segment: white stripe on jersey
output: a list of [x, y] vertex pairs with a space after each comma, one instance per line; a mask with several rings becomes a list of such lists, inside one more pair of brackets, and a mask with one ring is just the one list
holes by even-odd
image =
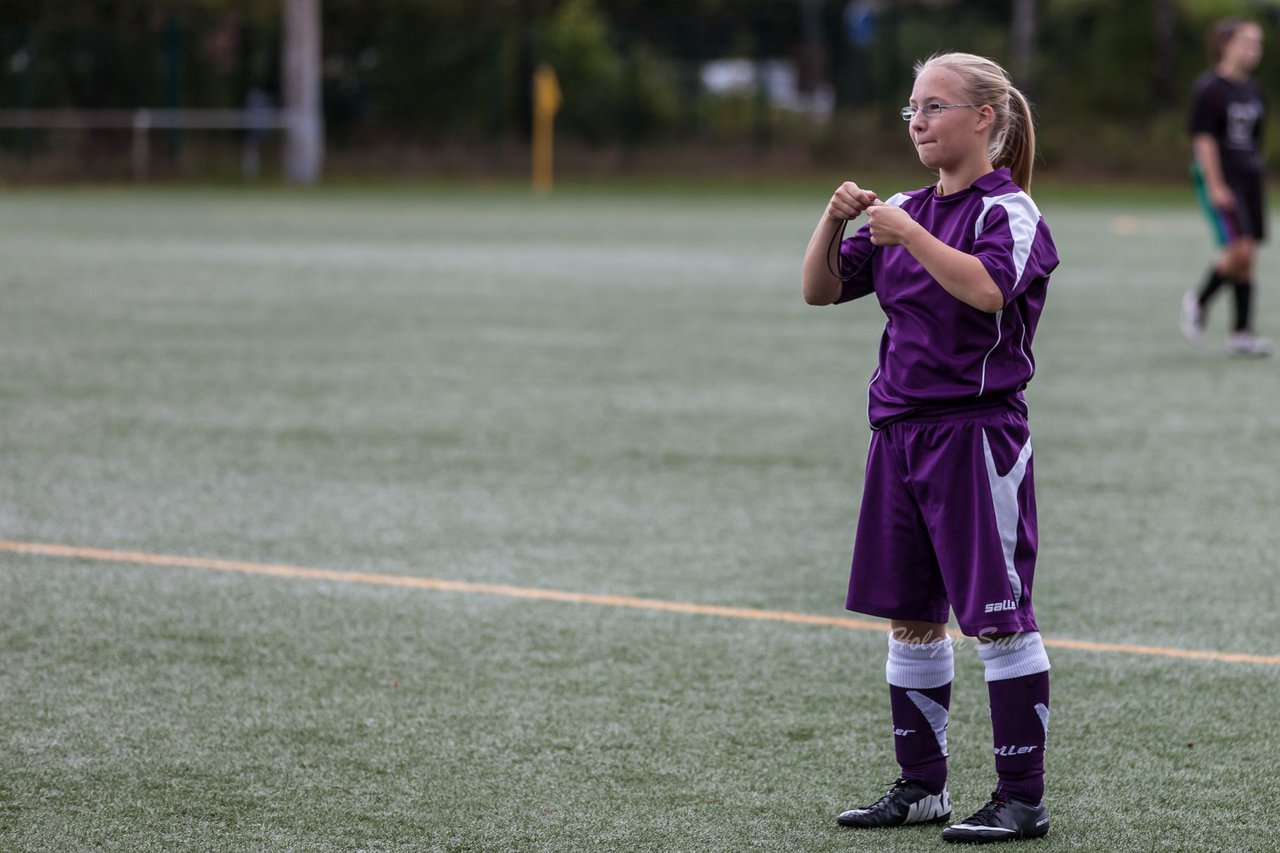
[[[880, 376], [881, 371], [878, 366], [869, 382], [867, 386], [867, 408], [868, 420], [871, 421], [871, 387]], [[879, 430], [872, 422], [871, 427], [872, 432]]]
[[981, 397], [985, 390], [985, 373], [988, 359], [999, 345], [1002, 338], [1001, 321], [1002, 321], [1003, 309], [995, 312], [994, 316], [996, 329], [996, 339], [991, 348], [985, 355], [982, 363], [981, 372], [980, 387], [976, 396]]
[[1026, 325], [1023, 321], [1021, 336], [1019, 344], [1019, 350], [1029, 367], [1028, 382], [1034, 374], [1034, 367], [1029, 356], [1027, 355], [1025, 343], [1026, 339]]
[[974, 235], [976, 239], [982, 232], [987, 214], [992, 206], [998, 205], [1006, 211], [1013, 243], [1013, 256], [1015, 271], [1014, 288], [1020, 282], [1036, 235], [1037, 226], [1041, 218], [1040, 212], [1033, 201], [1026, 193], [1020, 191], [1012, 193], [982, 198], [983, 208], [976, 221]]

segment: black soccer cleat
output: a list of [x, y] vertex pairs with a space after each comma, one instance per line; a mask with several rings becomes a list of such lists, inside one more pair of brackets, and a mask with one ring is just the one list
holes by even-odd
[[1033, 805], [1014, 799], [1002, 799], [994, 792], [991, 800], [974, 814], [962, 822], [947, 827], [942, 834], [943, 840], [948, 842], [980, 844], [1043, 837], [1049, 831], [1049, 815], [1044, 805]]
[[938, 794], [931, 794], [926, 788], [916, 781], [899, 778], [882, 798], [875, 803], [865, 807], [846, 811], [838, 815], [837, 822], [842, 826], [858, 828], [892, 827], [913, 824], [931, 824], [944, 823], [951, 818], [950, 796], [945, 788]]

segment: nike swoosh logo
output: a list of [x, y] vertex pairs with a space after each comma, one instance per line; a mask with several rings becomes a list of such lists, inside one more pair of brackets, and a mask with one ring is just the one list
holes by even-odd
[[1015, 833], [1017, 830], [1005, 828], [970, 825], [966, 824], [957, 824], [953, 828], [969, 830], [980, 833], [989, 833], [993, 834], [1006, 833]]

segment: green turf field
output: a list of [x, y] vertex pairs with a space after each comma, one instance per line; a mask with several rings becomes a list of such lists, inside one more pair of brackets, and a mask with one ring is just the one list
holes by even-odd
[[[0, 539], [840, 616], [868, 430], [863, 405], [882, 318], [873, 302], [817, 310], [799, 299], [798, 261], [827, 192], [569, 190], [543, 200], [512, 189], [288, 192], [72, 190], [0, 193]], [[857, 834], [834, 825], [838, 810], [875, 799], [895, 776], [880, 632], [364, 583], [16, 553], [0, 549], [0, 850], [907, 851], [942, 847], [936, 828]], [[1039, 196], [1063, 256], [1035, 346], [1040, 372], [1030, 391], [1041, 529], [1036, 605], [1045, 638], [1257, 655], [1261, 664], [1055, 647], [1048, 801], [1055, 825], [1040, 850], [1274, 850], [1280, 830], [1280, 583], [1280, 361], [1234, 362], [1219, 353], [1229, 307], [1219, 304], [1207, 347], [1195, 352], [1177, 334], [1178, 298], [1201, 274], [1212, 248], [1187, 191], [1185, 198]], [[951, 733], [953, 798], [963, 815], [983, 804], [993, 783], [985, 688], [972, 646], [959, 651]], [[1259, 330], [1280, 337], [1280, 253], [1263, 254]]]

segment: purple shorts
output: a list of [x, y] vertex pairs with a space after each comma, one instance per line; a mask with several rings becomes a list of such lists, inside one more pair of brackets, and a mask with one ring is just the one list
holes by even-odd
[[1030, 599], [1037, 547], [1037, 533], [1030, 435], [1024, 416], [1002, 408], [893, 422], [873, 434], [868, 454], [864, 491], [854, 547], [847, 604], [848, 610], [893, 619], [945, 623], [951, 608], [963, 633], [970, 636], [1038, 631]]

